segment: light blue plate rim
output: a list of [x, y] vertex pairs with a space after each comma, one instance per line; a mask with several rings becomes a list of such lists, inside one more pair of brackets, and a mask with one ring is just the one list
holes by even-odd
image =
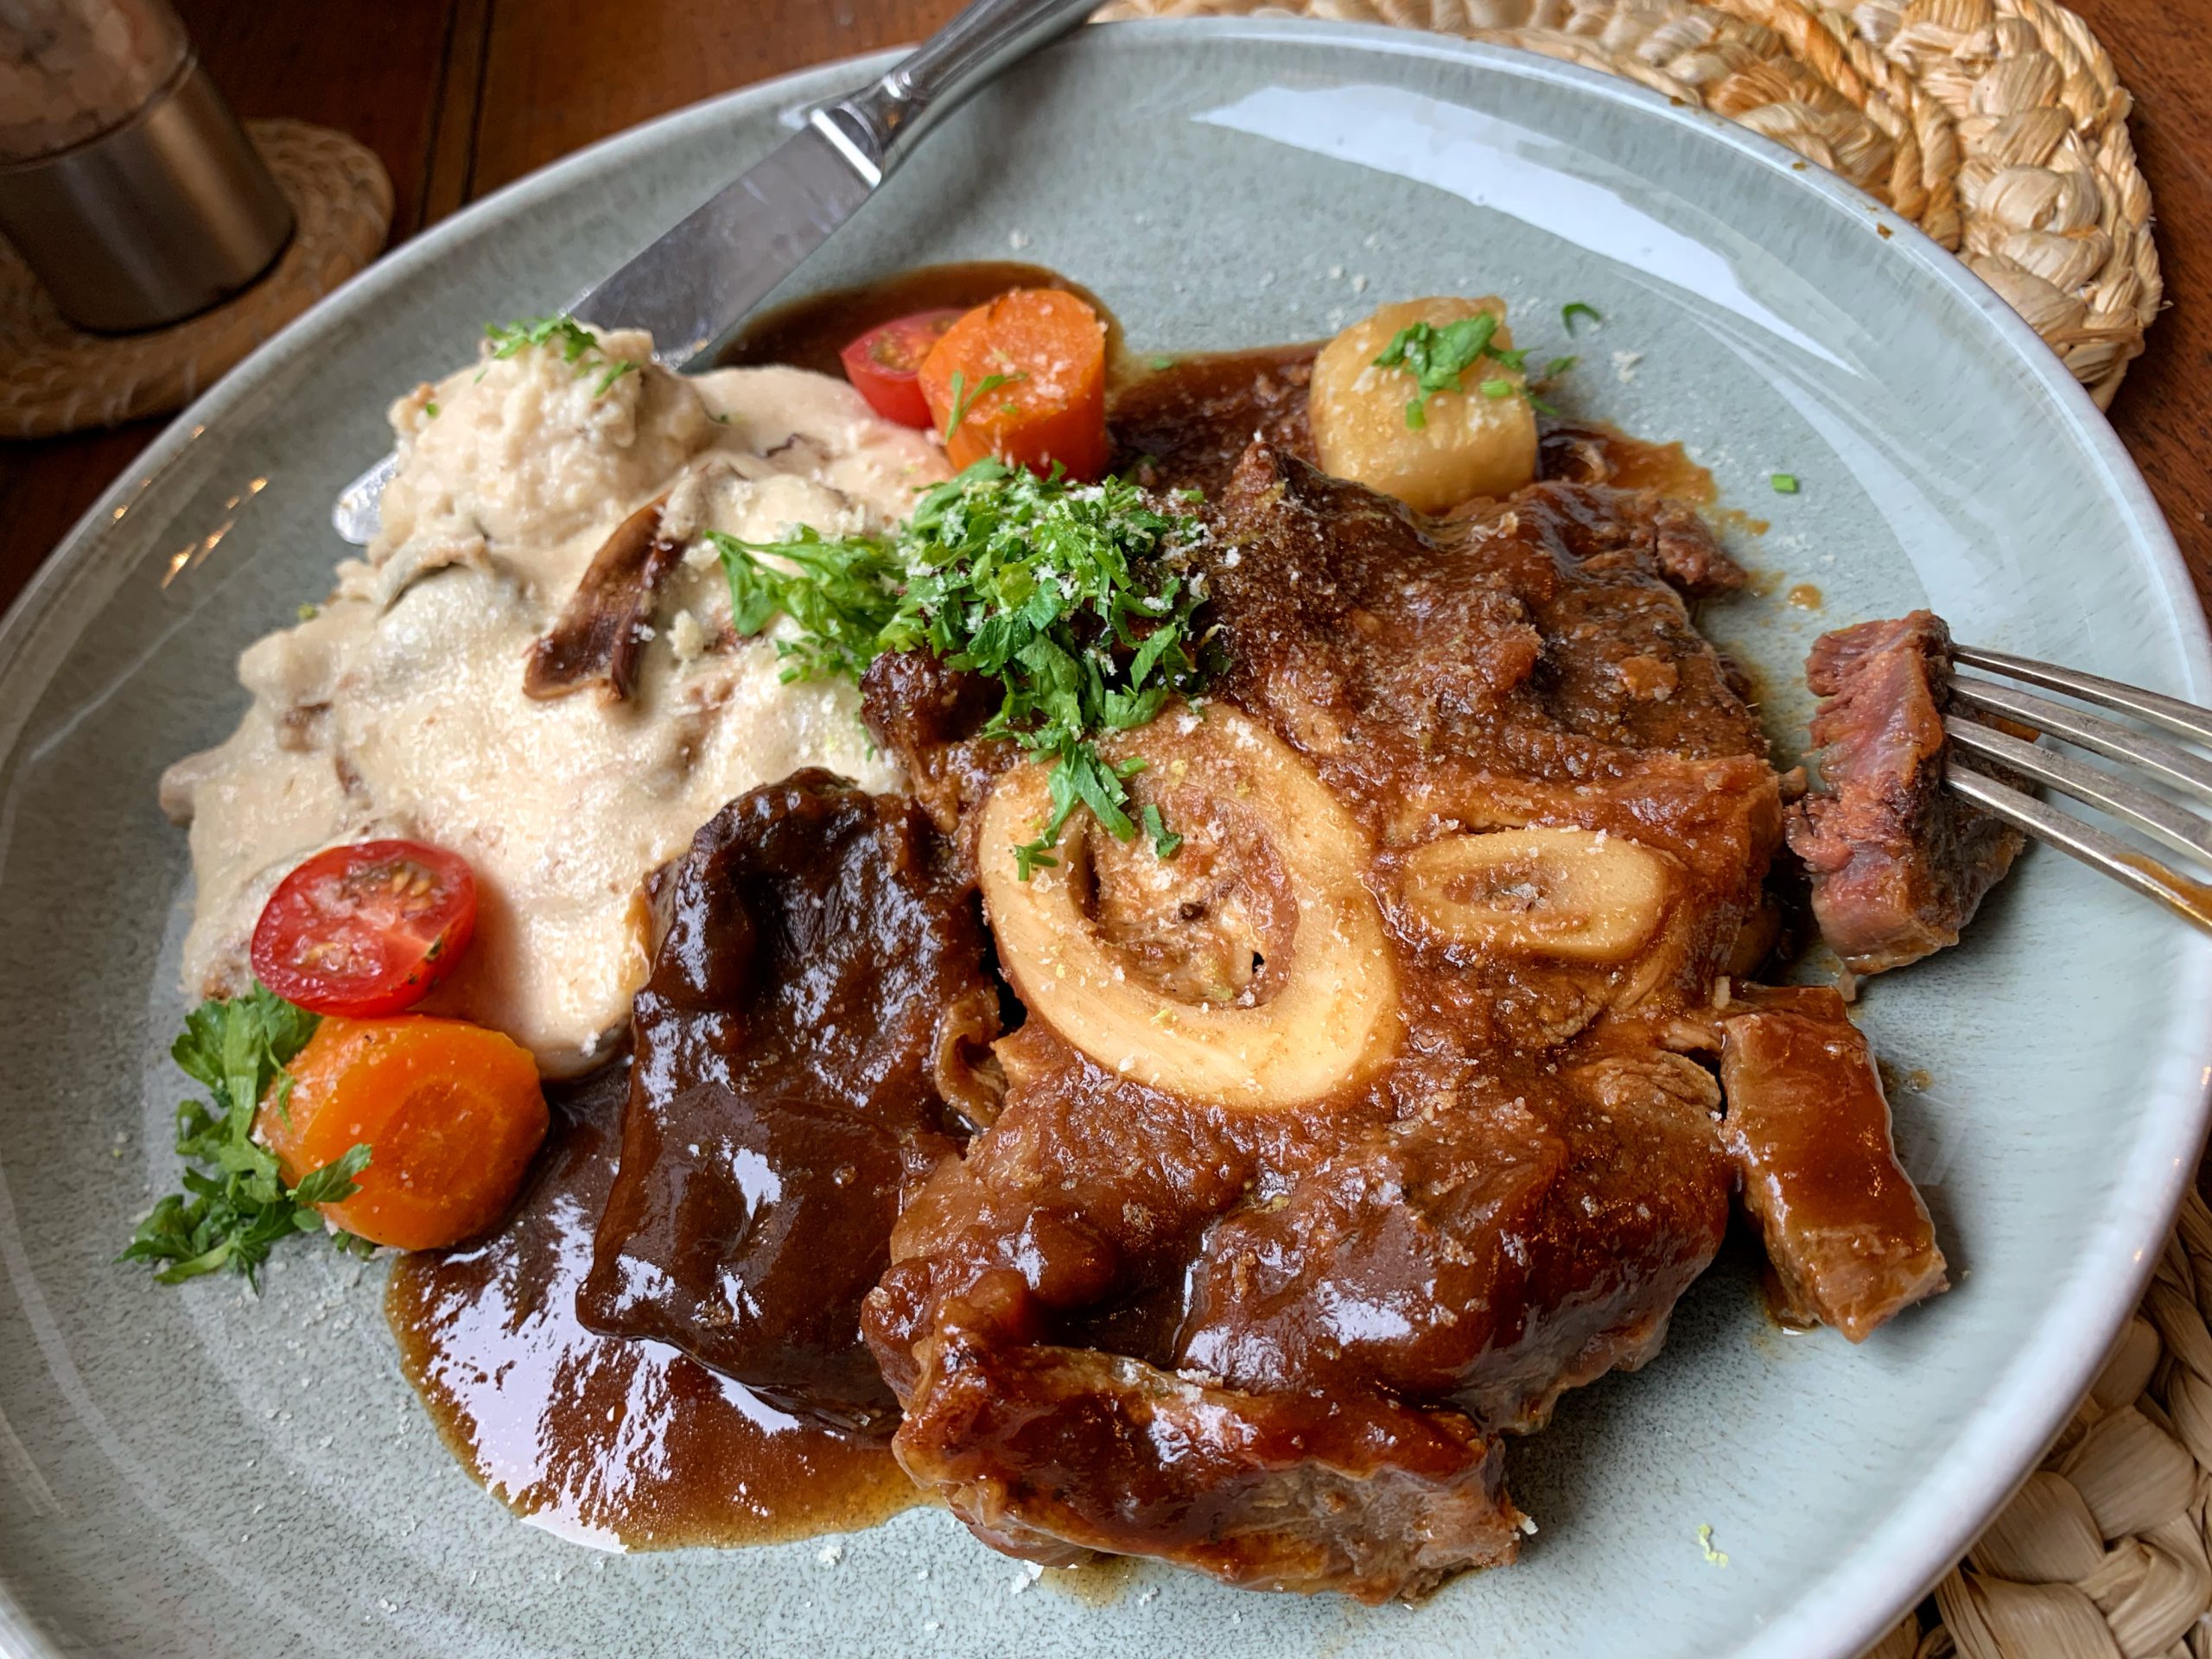
[[[1744, 1659], [1854, 1659], [1940, 1579], [2044, 1451], [2094, 1376], [2153, 1271], [2195, 1169], [2212, 1109], [2212, 1014], [2192, 1057], [2198, 1084], [2158, 1102], [2126, 1173], [2132, 1198], [2105, 1217], [2104, 1241], [2051, 1300], [2034, 1337], [1993, 1385], [1950, 1453], [1931, 1471], [1916, 1510], [1901, 1510], [1740, 1650]], [[1292, 41], [1481, 66], [1491, 72], [1559, 86], [1693, 129], [1840, 208], [1872, 213], [1890, 232], [1877, 257], [1906, 259], [1974, 309], [2051, 399], [2053, 414], [2094, 460], [2178, 622], [2190, 696], [2203, 702], [2212, 683], [2212, 638], [2181, 553], [2142, 474], [2094, 402], [2022, 317], [1951, 253], [1860, 189], [1751, 130], [1617, 77], [1515, 49], [1382, 25], [1283, 18], [1242, 17], [1116, 22], [1095, 27], [1226, 44]], [[517, 213], [664, 137], [759, 106], [792, 109], [863, 83], [903, 55], [890, 50], [803, 70], [691, 105], [582, 149], [483, 198], [378, 261], [279, 332], [186, 409], [82, 516], [0, 620], [0, 763], [11, 756], [33, 702], [22, 683], [41, 679], [40, 630], [101, 565], [104, 529], [267, 378], [474, 235], [483, 224]], [[0, 1581], [0, 1650], [13, 1659], [62, 1659], [28, 1619]], [[2212, 957], [2201, 956], [2187, 1001], [2212, 1010]]]

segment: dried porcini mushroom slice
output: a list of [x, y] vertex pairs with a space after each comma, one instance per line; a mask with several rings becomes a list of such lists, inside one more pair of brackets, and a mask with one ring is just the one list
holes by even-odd
[[1154, 804], [1185, 841], [1172, 858], [1160, 859], [1144, 842], [1121, 847], [1084, 813], [1070, 821], [1053, 864], [1021, 879], [1014, 848], [1033, 838], [1049, 810], [1048, 768], [1032, 762], [1001, 776], [983, 810], [978, 849], [983, 897], [1004, 969], [1029, 1011], [1098, 1064], [1151, 1088], [1230, 1107], [1264, 1110], [1297, 1106], [1363, 1079], [1396, 1048], [1397, 982], [1380, 913], [1362, 878], [1368, 852], [1365, 832], [1293, 751], [1237, 711], [1216, 704], [1203, 717], [1180, 709], [1103, 747], [1117, 765], [1141, 758], [1147, 767], [1130, 779], [1139, 806]]
[[683, 545], [661, 535], [661, 514], [668, 499], [665, 493], [624, 518], [596, 552], [551, 629], [533, 643], [525, 660], [524, 690], [531, 700], [550, 701], [589, 686], [612, 703], [626, 700], [634, 690], [642, 645], [651, 632], [646, 625], [658, 589], [682, 556]]
[[1675, 882], [1667, 855], [1618, 836], [1577, 828], [1529, 827], [1475, 834], [1453, 834], [1413, 849], [1402, 860], [1402, 893], [1407, 907], [1426, 928], [1447, 941], [1498, 952], [1600, 963], [1620, 962], [1638, 950], [1659, 926]]

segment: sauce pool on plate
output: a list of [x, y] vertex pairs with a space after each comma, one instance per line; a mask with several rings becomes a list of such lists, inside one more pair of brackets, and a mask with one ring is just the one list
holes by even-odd
[[771, 1542], [870, 1526], [925, 1500], [894, 1463], [887, 1443], [844, 1437], [765, 1405], [746, 1389], [662, 1344], [601, 1338], [575, 1318], [575, 1294], [590, 1265], [593, 1235], [615, 1170], [627, 1065], [612, 1068], [554, 1098], [554, 1125], [534, 1179], [515, 1216], [497, 1233], [467, 1248], [405, 1256], [393, 1268], [385, 1306], [406, 1374], [451, 1451], [479, 1481], [522, 1517], [572, 1541], [626, 1550]]

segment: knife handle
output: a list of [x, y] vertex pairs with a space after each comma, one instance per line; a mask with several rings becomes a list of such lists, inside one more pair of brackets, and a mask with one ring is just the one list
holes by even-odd
[[1083, 22], [1103, 0], [975, 0], [872, 86], [815, 111], [810, 118], [874, 182], [894, 168], [923, 132], [998, 73]]

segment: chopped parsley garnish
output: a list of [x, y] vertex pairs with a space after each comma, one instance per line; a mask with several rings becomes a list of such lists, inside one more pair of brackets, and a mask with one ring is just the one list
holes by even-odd
[[[1026, 373], [995, 373], [985, 377], [970, 391], [963, 391], [964, 374], [956, 370], [951, 376], [950, 384], [952, 403], [950, 416], [939, 441], [948, 444], [979, 399], [1006, 385], [1028, 378]], [[1004, 407], [1010, 413], [1014, 406], [1009, 404]]]
[[[1439, 327], [1427, 321], [1416, 322], [1399, 331], [1387, 348], [1374, 361], [1374, 367], [1404, 369], [1414, 377], [1421, 395], [1408, 402], [1406, 424], [1415, 430], [1427, 425], [1425, 399], [1429, 394], [1460, 391], [1462, 374], [1485, 359], [1504, 369], [1519, 372], [1523, 368], [1524, 350], [1497, 347], [1492, 343], [1500, 322], [1496, 314], [1484, 312]], [[1483, 384], [1486, 393], [1491, 385], [1507, 383], [1487, 381]]]
[[1501, 378], [1484, 380], [1480, 385], [1480, 390], [1485, 397], [1494, 399], [1502, 398], [1513, 395], [1516, 389], [1511, 382]]
[[1563, 328], [1572, 336], [1575, 332], [1575, 321], [1578, 316], [1586, 318], [1592, 325], [1602, 325], [1603, 316], [1595, 308], [1583, 302], [1570, 302], [1562, 307], [1560, 314]]
[[1148, 803], [1142, 807], [1141, 820], [1145, 831], [1153, 840], [1156, 856], [1165, 859], [1172, 856], [1183, 842], [1183, 836], [1166, 831], [1160, 810], [1156, 804]]
[[435, 401], [427, 401], [424, 406], [424, 416], [429, 419], [435, 419], [440, 412], [440, 405]]
[[1548, 382], [1574, 369], [1579, 364], [1579, 355], [1570, 354], [1550, 359], [1538, 378], [1540, 382]]
[[1201, 531], [1195, 518], [1153, 507], [1136, 484], [1112, 477], [1096, 486], [1046, 479], [988, 458], [926, 493], [897, 535], [827, 541], [810, 529], [783, 543], [756, 545], [710, 531], [730, 581], [734, 622], [740, 634], [758, 633], [779, 610], [798, 624], [798, 638], [779, 640], [788, 680], [834, 673], [855, 678], [879, 653], [925, 647], [948, 664], [995, 682], [1002, 698], [983, 735], [1007, 737], [1050, 762], [1051, 813], [1038, 839], [1016, 849], [1019, 874], [1056, 862], [1049, 855], [1077, 806], [1087, 806], [1109, 833], [1127, 842], [1141, 825], [1161, 858], [1181, 844], [1149, 806], [1132, 819], [1128, 784], [1143, 763], [1112, 764], [1095, 747], [1096, 734], [1144, 726], [1175, 696], [1198, 691], [1213, 667], [1193, 626], [1204, 586], [1184, 571], [1182, 554]]
[[1800, 484], [1796, 475], [1788, 473], [1777, 472], [1770, 474], [1770, 486], [1775, 493], [1783, 494], [1794, 494], [1799, 493]]
[[[601, 347], [598, 337], [588, 328], [564, 313], [486, 327], [486, 337], [493, 343], [488, 360], [498, 361], [512, 358], [526, 347], [539, 346], [557, 350], [563, 361], [572, 365], [579, 375], [595, 368], [600, 371], [594, 390], [594, 397], [602, 396], [626, 374], [639, 368], [634, 360], [608, 359]], [[485, 371], [480, 370], [477, 378], [480, 380]]]
[[597, 348], [597, 338], [590, 330], [564, 313], [524, 319], [507, 325], [487, 325], [485, 336], [493, 342], [493, 360], [504, 360], [513, 357], [526, 346], [556, 346], [564, 362], [574, 365]]
[[1173, 356], [1162, 354], [1154, 356], [1148, 359], [1148, 367], [1154, 371], [1163, 371], [1174, 365], [1177, 360]]
[[359, 1191], [354, 1178], [370, 1163], [370, 1147], [361, 1143], [287, 1189], [274, 1155], [252, 1137], [255, 1116], [265, 1096], [284, 1113], [292, 1080], [283, 1069], [313, 1035], [320, 1019], [256, 984], [251, 992], [232, 1000], [208, 1000], [191, 1012], [170, 1052], [180, 1068], [209, 1091], [210, 1102], [184, 1101], [176, 1112], [176, 1150], [189, 1164], [181, 1175], [183, 1192], [162, 1198], [118, 1259], [166, 1262], [154, 1275], [158, 1282], [173, 1285], [229, 1267], [253, 1281], [276, 1243], [295, 1233], [323, 1231], [326, 1224], [314, 1205], [341, 1201]]

